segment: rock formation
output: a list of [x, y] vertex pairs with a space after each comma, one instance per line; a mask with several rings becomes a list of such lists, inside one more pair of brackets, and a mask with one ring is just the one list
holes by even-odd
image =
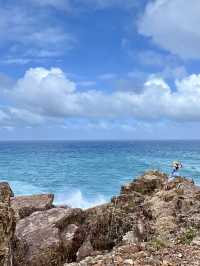
[[13, 266], [68, 266], [124, 266], [128, 265], [141, 266], [173, 266], [200, 265], [200, 189], [193, 181], [180, 177], [168, 182], [167, 175], [156, 171], [150, 171], [121, 188], [120, 195], [112, 198], [110, 202], [102, 205], [85, 210], [53, 206], [53, 195], [43, 195], [11, 198], [11, 204], [18, 219], [13, 239], [14, 223], [13, 209], [9, 206], [12, 193], [7, 183], [0, 185], [0, 201], [5, 210], [1, 212], [3, 222], [0, 230], [4, 229], [4, 238], [0, 238], [0, 250], [4, 261], [0, 265], [11, 266], [11, 257], [13, 257]]
[[53, 194], [45, 194], [41, 195], [23, 196], [15, 197], [11, 198], [11, 207], [13, 207], [18, 215], [21, 219], [26, 217], [33, 213], [34, 212], [38, 211], [42, 211], [47, 210], [53, 208], [53, 204], [54, 196]]
[[[67, 242], [65, 238], [68, 234], [68, 238], [69, 242], [76, 235], [76, 231], [69, 228], [69, 225], [76, 224], [80, 224], [82, 219], [82, 211], [79, 209], [75, 209], [53, 208], [49, 210], [35, 212], [29, 216], [21, 220], [17, 223], [15, 237], [15, 242], [14, 265], [34, 266], [41, 265], [62, 265], [63, 261], [68, 258], [68, 252], [73, 258], [73, 244], [75, 247], [76, 243], [65, 243]], [[74, 251], [76, 253], [77, 250]]]
[[7, 183], [0, 183], [0, 266], [12, 266], [12, 262], [13, 252], [11, 246], [11, 242], [14, 234], [15, 226], [15, 217], [13, 209], [10, 206], [10, 197], [14, 195]]

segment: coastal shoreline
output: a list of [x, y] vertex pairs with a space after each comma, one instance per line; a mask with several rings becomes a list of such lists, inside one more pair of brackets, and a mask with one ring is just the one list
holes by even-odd
[[93, 266], [117, 266], [132, 265], [142, 266], [153, 265], [158, 266], [195, 265], [200, 265], [200, 188], [191, 180], [178, 176], [169, 182], [167, 174], [156, 171], [150, 171], [121, 187], [120, 194], [112, 198], [110, 202], [84, 210], [77, 208], [71, 208], [64, 205], [54, 206], [54, 194], [46, 194], [15, 197], [8, 183], [0, 183], [0, 208], [1, 228], [0, 249], [0, 265], [5, 266], [52, 266]]

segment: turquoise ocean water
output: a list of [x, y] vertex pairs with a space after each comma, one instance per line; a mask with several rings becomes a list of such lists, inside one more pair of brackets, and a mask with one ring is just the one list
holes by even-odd
[[171, 170], [170, 165], [173, 160], [181, 160], [184, 166], [180, 173], [185, 176], [193, 178], [198, 183], [200, 180], [200, 141], [51, 141], [47, 142], [0, 142], [0, 176], [1, 180], [8, 181], [11, 185], [16, 195], [24, 195], [36, 193], [43, 193], [50, 192], [55, 194], [55, 202], [84, 208], [104, 202], [114, 195], [118, 193], [121, 185], [128, 182], [145, 171], [151, 169], [156, 169], [170, 173]]

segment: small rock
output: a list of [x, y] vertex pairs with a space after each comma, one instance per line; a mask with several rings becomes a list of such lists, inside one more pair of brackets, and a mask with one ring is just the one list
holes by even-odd
[[126, 244], [131, 244], [138, 243], [138, 239], [134, 231], [130, 231], [124, 235], [123, 238], [123, 243]]
[[162, 264], [162, 266], [171, 266], [171, 263], [168, 261], [164, 260]]
[[82, 246], [79, 249], [77, 253], [77, 261], [80, 261], [85, 258], [91, 255], [94, 250], [92, 246], [90, 241], [85, 241], [87, 242], [84, 242]]
[[132, 259], [126, 259], [125, 261], [124, 259], [124, 264], [133, 265], [134, 265], [134, 263]]

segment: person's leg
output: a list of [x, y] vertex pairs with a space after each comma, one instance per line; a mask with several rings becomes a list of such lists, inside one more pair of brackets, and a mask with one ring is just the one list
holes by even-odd
[[171, 177], [174, 177], [174, 175], [176, 172], [176, 168], [173, 168], [171, 175]]

